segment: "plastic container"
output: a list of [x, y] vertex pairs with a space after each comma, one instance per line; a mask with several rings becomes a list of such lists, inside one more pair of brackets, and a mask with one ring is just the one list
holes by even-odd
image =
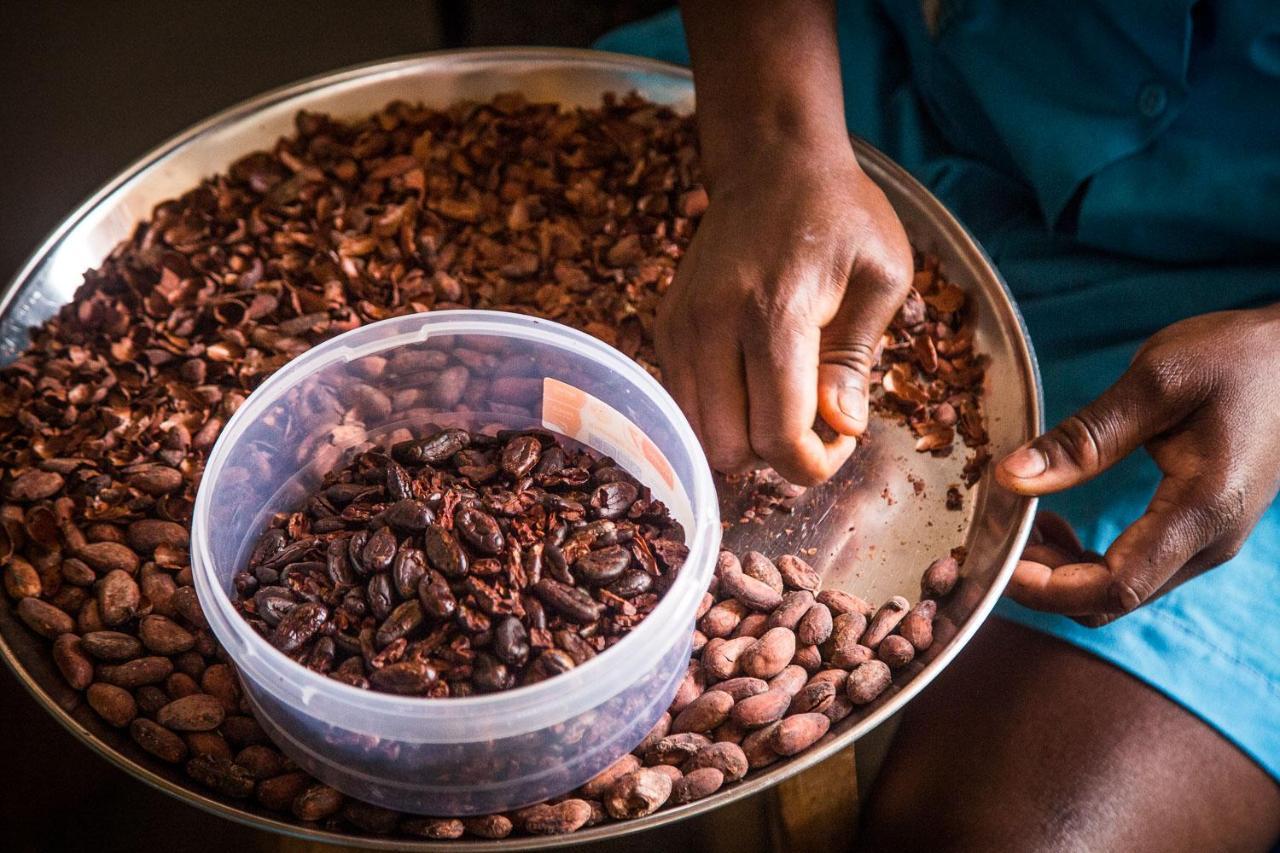
[[[248, 699], [276, 744], [303, 768], [344, 793], [397, 810], [436, 815], [482, 814], [518, 807], [572, 790], [637, 745], [667, 707], [688, 665], [695, 612], [712, 575], [721, 533], [715, 492], [707, 462], [685, 418], [659, 384], [634, 362], [594, 338], [553, 322], [500, 312], [457, 310], [388, 319], [346, 333], [313, 348], [278, 371], [249, 397], [225, 427], [208, 460], [195, 505], [191, 550], [196, 590], [210, 626], [240, 672]], [[613, 457], [663, 500], [684, 528], [690, 555], [667, 594], [644, 621], [613, 647], [573, 670], [542, 682], [501, 693], [445, 700], [404, 697], [353, 688], [308, 670], [270, 646], [234, 611], [232, 582], [274, 512], [295, 510], [322, 475], [358, 449], [453, 425], [478, 428], [545, 426]], [[441, 351], [471, 362], [465, 403], [457, 400], [459, 373], [443, 376]], [[365, 405], [370, 385], [404, 408]], [[457, 413], [469, 403], [480, 411]]]

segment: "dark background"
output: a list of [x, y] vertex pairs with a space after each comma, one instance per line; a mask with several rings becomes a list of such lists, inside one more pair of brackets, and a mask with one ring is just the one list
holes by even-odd
[[[9, 0], [0, 4], [0, 286], [6, 286], [26, 258], [67, 213], [129, 163], [193, 122], [264, 90], [325, 71], [381, 58], [448, 47], [512, 44], [585, 46], [612, 26], [650, 14], [669, 4], [670, 0], [515, 2], [435, 2], [424, 0], [209, 0], [205, 2]], [[10, 851], [280, 850], [276, 839], [206, 815], [154, 791], [115, 770], [78, 743], [36, 705], [5, 667], [0, 666], [0, 842]], [[664, 833], [616, 849], [673, 849], [674, 834]], [[317, 849], [293, 844], [288, 850]]]

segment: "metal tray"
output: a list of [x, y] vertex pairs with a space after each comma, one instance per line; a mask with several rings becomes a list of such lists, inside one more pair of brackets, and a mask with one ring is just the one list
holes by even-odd
[[[877, 421], [863, 447], [833, 481], [804, 495], [794, 512], [734, 526], [726, 532], [725, 545], [739, 552], [753, 547], [771, 555], [802, 551], [825, 575], [824, 583], [880, 601], [894, 594], [917, 596], [919, 575], [930, 560], [963, 543], [969, 551], [961, 583], [943, 606], [935, 645], [876, 703], [838, 724], [820, 744], [703, 800], [632, 821], [609, 823], [560, 838], [515, 837], [501, 841], [427, 842], [330, 832], [244, 803], [220, 799], [138, 749], [127, 736], [104, 725], [54, 669], [46, 641], [27, 631], [0, 595], [0, 654], [37, 701], [80, 740], [122, 770], [197, 807], [259, 828], [313, 840], [375, 848], [501, 850], [545, 848], [617, 837], [702, 813], [763, 790], [823, 760], [896, 713], [952, 660], [994, 607], [1030, 529], [1035, 502], [994, 488], [989, 470], [956, 512], [944, 509], [946, 486], [960, 481], [963, 451], [943, 460], [914, 452], [907, 429]], [[70, 299], [85, 270], [94, 267], [161, 201], [178, 195], [251, 150], [270, 147], [279, 136], [291, 133], [293, 116], [300, 108], [354, 118], [397, 98], [436, 106], [511, 91], [568, 105], [598, 105], [602, 93], [634, 91], [684, 112], [693, 109], [693, 85], [688, 71], [659, 62], [582, 50], [513, 48], [438, 52], [376, 63], [317, 77], [246, 101], [186, 131], [132, 165], [72, 213], [38, 249], [0, 300], [0, 364], [12, 360], [28, 344], [28, 328], [45, 320]], [[1005, 285], [979, 246], [935, 198], [896, 164], [859, 139], [852, 141], [864, 169], [885, 190], [916, 246], [939, 256], [945, 275], [968, 291], [977, 306], [976, 347], [991, 357], [984, 397], [993, 453], [998, 457], [1035, 435], [1042, 421], [1039, 375], [1023, 323]], [[727, 520], [737, 520], [742, 497], [726, 487], [721, 506]]]

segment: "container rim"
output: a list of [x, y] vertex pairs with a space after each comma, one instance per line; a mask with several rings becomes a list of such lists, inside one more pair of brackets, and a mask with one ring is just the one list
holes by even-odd
[[[279, 699], [311, 706], [317, 696], [348, 705], [358, 705], [363, 712], [412, 718], [429, 724], [433, 712], [446, 711], [451, 719], [480, 724], [481, 718], [500, 719], [503, 730], [515, 734], [539, 729], [585, 710], [572, 704], [577, 693], [589, 692], [598, 699], [591, 706], [633, 683], [639, 667], [651, 656], [655, 662], [668, 648], [662, 637], [675, 629], [683, 636], [713, 572], [721, 531], [717, 499], [709, 465], [687, 419], [659, 381], [614, 348], [582, 332], [553, 321], [497, 310], [449, 309], [390, 318], [365, 325], [325, 341], [287, 363], [253, 391], [224, 427], [208, 458], [197, 494], [192, 521], [192, 567], [197, 593], [212, 628], [236, 664]], [[437, 698], [402, 696], [354, 687], [315, 672], [289, 658], [248, 626], [214, 577], [208, 517], [215, 499], [215, 485], [237, 441], [262, 412], [308, 375], [333, 363], [368, 354], [369, 346], [352, 347], [343, 339], [381, 327], [391, 327], [418, 319], [415, 331], [381, 339], [379, 348], [421, 340], [428, 334], [482, 334], [516, 337], [589, 355], [621, 375], [665, 409], [678, 442], [691, 455], [692, 481], [689, 497], [695, 524], [686, 532], [689, 557], [669, 591], [639, 625], [610, 648], [563, 675], [512, 690], [466, 697]], [[432, 730], [432, 742], [465, 742], [474, 738]], [[623, 666], [624, 654], [641, 664]]]

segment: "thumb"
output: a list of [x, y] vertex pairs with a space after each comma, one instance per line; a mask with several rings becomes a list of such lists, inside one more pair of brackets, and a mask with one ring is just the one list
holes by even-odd
[[996, 467], [996, 479], [1006, 488], [1019, 494], [1040, 495], [1068, 489], [1097, 476], [1153, 437], [1175, 425], [1183, 415], [1180, 407], [1157, 392], [1155, 384], [1146, 380], [1144, 371], [1132, 367], [1098, 398], [1048, 432], [1007, 456]]
[[823, 420], [837, 432], [844, 435], [861, 435], [868, 426], [870, 374], [880, 355], [881, 339], [896, 313], [907, 288], [896, 280], [901, 276], [877, 276], [877, 282], [851, 282], [835, 316], [822, 331], [820, 348], [818, 410]]

